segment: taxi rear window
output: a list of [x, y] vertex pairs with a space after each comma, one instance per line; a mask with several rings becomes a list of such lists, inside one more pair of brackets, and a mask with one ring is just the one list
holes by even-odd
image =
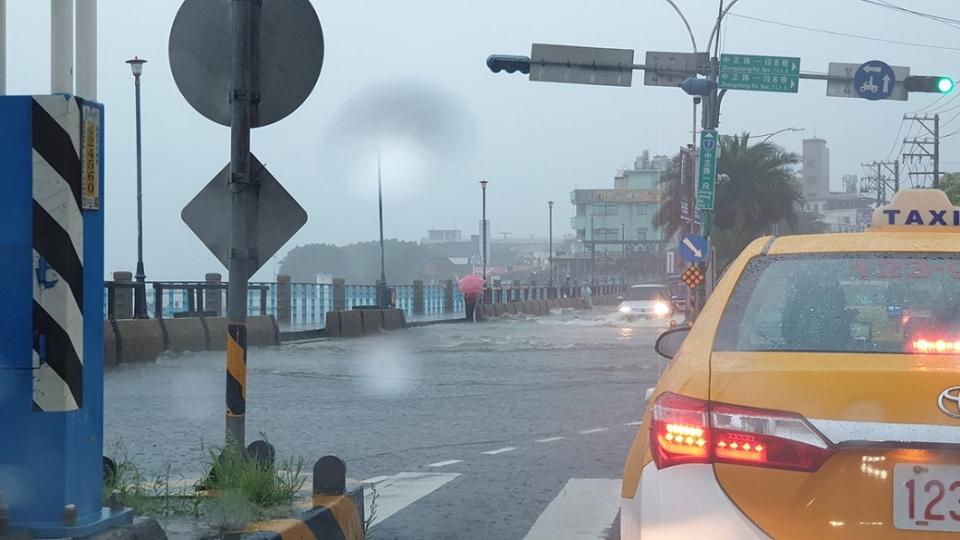
[[960, 254], [910, 254], [845, 253], [841, 254], [813, 254], [758, 257], [750, 262], [738, 282], [721, 318], [714, 348], [723, 351], [771, 351], [925, 353], [960, 353]]

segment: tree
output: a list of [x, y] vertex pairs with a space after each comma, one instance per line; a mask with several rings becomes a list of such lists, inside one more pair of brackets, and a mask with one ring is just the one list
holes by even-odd
[[948, 173], [942, 176], [939, 184], [941, 189], [946, 193], [952, 204], [956, 205], [960, 205], [960, 173], [955, 172], [953, 173]]
[[[767, 142], [751, 145], [748, 132], [740, 135], [721, 137], [717, 171], [730, 179], [717, 185], [712, 234], [718, 252], [719, 266], [724, 267], [754, 238], [770, 233], [776, 224], [784, 224], [788, 230], [796, 230], [801, 227], [800, 217], [803, 198], [797, 179], [796, 167], [801, 161], [798, 154], [786, 151], [780, 146]], [[669, 236], [680, 230], [683, 224], [680, 216], [681, 184], [680, 179], [681, 157], [678, 153], [661, 173], [664, 195], [660, 208], [654, 217], [654, 222]]]

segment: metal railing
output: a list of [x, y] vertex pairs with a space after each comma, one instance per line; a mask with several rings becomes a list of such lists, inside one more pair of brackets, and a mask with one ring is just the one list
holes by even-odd
[[[226, 313], [227, 283], [215, 281], [164, 281], [145, 283], [148, 316], [159, 319], [199, 316], [220, 316]], [[327, 313], [335, 309], [333, 284], [290, 282], [289, 287], [290, 326], [320, 328], [324, 326]], [[446, 314], [462, 314], [465, 308], [463, 295], [454, 284], [451, 296], [452, 305], [446, 306], [447, 293], [444, 286], [424, 284], [422, 288], [422, 312], [415, 312], [415, 287], [411, 285], [390, 285], [394, 292], [395, 306], [405, 312], [408, 318], [437, 317]], [[483, 302], [490, 303], [542, 300], [557, 298], [583, 296], [586, 286], [526, 284], [498, 284], [484, 290]], [[106, 318], [132, 318], [134, 290], [139, 284], [131, 281], [106, 281], [104, 288], [104, 311]], [[247, 303], [247, 315], [267, 315], [278, 316], [278, 292], [280, 285], [276, 282], [250, 282]], [[376, 304], [376, 285], [345, 284], [343, 288], [344, 310]], [[614, 283], [592, 285], [591, 290], [592, 295], [621, 294], [626, 285]]]

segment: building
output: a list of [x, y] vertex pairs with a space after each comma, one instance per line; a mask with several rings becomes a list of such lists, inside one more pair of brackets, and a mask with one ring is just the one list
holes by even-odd
[[802, 140], [802, 158], [801, 183], [804, 197], [809, 200], [831, 194], [830, 183], [830, 173], [829, 150], [824, 139], [816, 138]]
[[[616, 270], [617, 274], [638, 277], [657, 272], [665, 267], [665, 252], [667, 241], [653, 222], [662, 198], [659, 182], [660, 172], [670, 160], [668, 156], [656, 156], [651, 159], [647, 151], [636, 159], [633, 168], [621, 168], [615, 176], [613, 188], [579, 189], [571, 191], [571, 202], [576, 208], [576, 215], [570, 220], [581, 248], [561, 261], [572, 276], [578, 279]], [[600, 267], [597, 271], [598, 259]]]
[[421, 239], [422, 244], [444, 243], [451, 242], [458, 242], [462, 241], [462, 231], [458, 229], [430, 229], [426, 238]]

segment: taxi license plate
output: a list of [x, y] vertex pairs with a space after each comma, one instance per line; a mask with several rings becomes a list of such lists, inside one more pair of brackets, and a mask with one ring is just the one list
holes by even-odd
[[960, 532], [960, 466], [913, 464], [895, 464], [894, 471], [893, 516], [894, 525], [897, 529]]

